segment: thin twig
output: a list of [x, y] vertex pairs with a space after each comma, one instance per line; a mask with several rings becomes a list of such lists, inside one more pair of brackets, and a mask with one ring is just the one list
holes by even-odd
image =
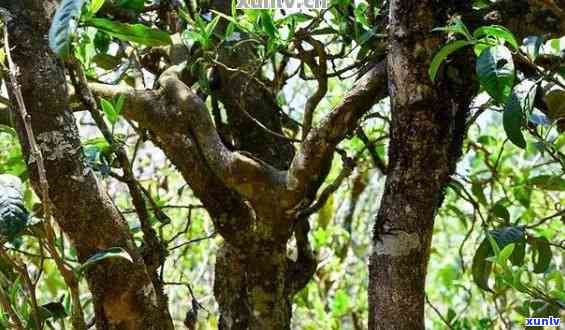
[[426, 302], [438, 316], [446, 326], [450, 329], [454, 329], [451, 325], [444, 317], [438, 309], [432, 304], [427, 295], [425, 296]]
[[546, 217], [541, 219], [541, 220], [534, 224], [526, 226], [526, 227], [524, 228], [529, 229], [535, 228], [547, 222], [548, 221], [560, 216], [565, 215], [565, 207], [564, 209], [558, 212]]
[[216, 234], [218, 233], [214, 232], [209, 235], [204, 237], [203, 237], [187, 241], [173, 247], [169, 249], [169, 251], [173, 251], [174, 250], [190, 244], [196, 243], [202, 241], [210, 239], [216, 236]]

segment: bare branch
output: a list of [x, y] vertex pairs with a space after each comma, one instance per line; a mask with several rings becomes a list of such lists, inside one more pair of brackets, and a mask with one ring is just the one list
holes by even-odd
[[[302, 37], [302, 39], [310, 44], [314, 48], [313, 51], [305, 51], [301, 44], [302, 41], [300, 37], [295, 43], [296, 47], [301, 55], [303, 59], [312, 71], [318, 82], [318, 87], [315, 93], [308, 99], [305, 107], [303, 125], [303, 130], [302, 135], [303, 139], [307, 136], [312, 126], [314, 112], [321, 101], [326, 94], [328, 89], [327, 64], [327, 55], [321, 42], [307, 35]], [[318, 57], [318, 63], [316, 63], [315, 57]]]

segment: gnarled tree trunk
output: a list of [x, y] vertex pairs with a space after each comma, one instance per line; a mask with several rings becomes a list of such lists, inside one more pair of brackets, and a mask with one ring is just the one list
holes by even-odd
[[[129, 231], [127, 224], [104, 190], [101, 189], [93, 171], [86, 166], [74, 117], [69, 108], [67, 86], [63, 65], [55, 57], [47, 46], [47, 35], [50, 14], [56, 3], [51, 1], [33, 0], [20, 1], [2, 0], [0, 6], [8, 11], [7, 24], [13, 60], [19, 69], [17, 77], [30, 119], [30, 123], [44, 158], [49, 187], [49, 192], [55, 219], [72, 243], [77, 252], [79, 261], [83, 262], [96, 253], [112, 247], [120, 247], [128, 251], [133, 259], [133, 264], [124, 259], [109, 260], [93, 266], [87, 272], [88, 284], [93, 296], [97, 329], [150, 329], [161, 330], [174, 328], [167, 309], [166, 298], [160, 288], [156, 288]], [[36, 191], [41, 191], [36, 162], [32, 157], [23, 119], [18, 111], [17, 102], [12, 102], [12, 109], [25, 158], [28, 162], [32, 183]]]
[[444, 190], [455, 169], [456, 162], [460, 156], [465, 128], [465, 118], [474, 90], [472, 86], [467, 85], [472, 76], [472, 65], [451, 65], [459, 77], [465, 77], [465, 82], [449, 81], [442, 77], [434, 84], [428, 76], [429, 63], [442, 42], [439, 34], [433, 34], [432, 29], [445, 23], [447, 8], [455, 8], [449, 2], [392, 0], [390, 4], [390, 14], [388, 67], [392, 117], [391, 137], [389, 149], [389, 170], [381, 203], [374, 229], [373, 251], [370, 262], [369, 305], [369, 329], [424, 329], [425, 281], [435, 215], [443, 200]]

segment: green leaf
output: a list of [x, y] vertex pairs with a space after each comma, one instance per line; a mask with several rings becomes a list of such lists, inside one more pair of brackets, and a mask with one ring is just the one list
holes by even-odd
[[[488, 232], [486, 238], [482, 241], [473, 258], [472, 267], [472, 274], [474, 282], [476, 283], [478, 287], [486, 291], [491, 291], [488, 285], [488, 280], [492, 270], [492, 263], [489, 259], [495, 254], [494, 251], [493, 246], [504, 249], [508, 244], [522, 242], [524, 238], [524, 229], [520, 227], [503, 227], [505, 228], [496, 229]], [[490, 244], [492, 240], [494, 244]], [[501, 252], [497, 253], [500, 255]]]
[[505, 265], [507, 260], [508, 260], [513, 253], [516, 244], [512, 243], [504, 247], [500, 252], [497, 258], [497, 263], [501, 265]]
[[265, 31], [270, 38], [276, 38], [278, 31], [274, 24], [273, 17], [271, 11], [265, 10], [264, 9], [261, 13], [261, 22], [263, 30]]
[[540, 52], [546, 55], [551, 55], [560, 57], [565, 50], [565, 36], [562, 36], [564, 37], [549, 40], [544, 44]]
[[145, 0], [119, 0], [117, 3], [120, 7], [128, 9], [131, 9], [139, 12], [143, 10], [144, 6]]
[[491, 46], [493, 46], [489, 43], [483, 42], [477, 42], [476, 44], [475, 42], [473, 49], [476, 56], [479, 57], [485, 49], [486, 49]]
[[119, 95], [115, 103], [115, 104], [114, 108], [116, 113], [118, 116], [121, 115], [126, 98], [127, 97], [123, 94], [122, 94], [120, 95]]
[[480, 183], [475, 181], [473, 181], [471, 187], [471, 191], [476, 198], [477, 198], [479, 203], [484, 205], [488, 204], [487, 203], [486, 197], [483, 190], [484, 187], [485, 186]]
[[515, 145], [523, 149], [527, 148], [526, 147], [526, 141], [521, 130], [523, 125], [524, 119], [524, 115], [520, 106], [520, 103], [517, 95], [513, 93], [510, 98], [505, 107], [503, 114], [503, 127], [506, 134], [509, 140]]
[[511, 94], [515, 78], [515, 70], [511, 52], [504, 46], [498, 45], [486, 48], [479, 57], [476, 64], [476, 71], [480, 82], [485, 90], [493, 99], [499, 103], [504, 103]]
[[503, 115], [503, 126], [507, 136], [512, 143], [519, 147], [524, 149], [526, 146], [526, 141], [522, 133], [522, 128], [524, 124], [526, 114], [528, 114], [532, 111], [536, 93], [537, 85], [534, 81], [528, 80], [524, 80], [514, 87], [511, 95], [507, 103], [506, 103]]
[[[53, 319], [55, 320], [64, 318], [68, 316], [68, 315], [62, 303], [58, 302], [52, 302], [40, 306], [41, 311], [40, 312], [40, 318], [43, 320], [49, 319]], [[46, 313], [43, 312], [48, 312]]]
[[538, 175], [540, 176], [533, 177], [528, 180], [528, 184], [532, 185], [540, 189], [552, 191], [565, 191], [565, 179], [560, 176], [554, 175]]
[[159, 46], [168, 45], [172, 43], [170, 36], [167, 32], [161, 30], [150, 28], [142, 24], [130, 24], [118, 22], [102, 18], [93, 18], [84, 23], [97, 28], [113, 37], [126, 41], [134, 42], [148, 46]]
[[8, 174], [2, 174], [0, 177], [0, 241], [12, 241], [22, 233], [29, 219], [29, 216], [24, 204], [21, 182], [19, 178]]
[[133, 263], [133, 260], [128, 252], [122, 248], [118, 247], [114, 247], [97, 253], [88, 258], [77, 270], [77, 274], [82, 274], [87, 268], [99, 262], [107, 259], [118, 258], [124, 259], [129, 261], [129, 262]]
[[63, 0], [56, 12], [54, 16], [50, 27], [48, 36], [49, 40], [49, 46], [56, 55], [61, 58], [67, 58], [70, 53], [70, 39], [76, 28], [76, 24], [80, 16], [81, 10], [85, 0]]
[[88, 9], [88, 13], [92, 16], [93, 16], [101, 9], [105, 2], [105, 0], [91, 0]]
[[525, 252], [525, 242], [517, 242], [516, 244], [515, 242], [515, 247], [510, 258], [511, 263], [516, 266], [521, 266], [524, 264]]
[[478, 287], [486, 291], [491, 291], [488, 285], [488, 281], [492, 268], [492, 263], [486, 259], [492, 256], [492, 249], [488, 240], [483, 240], [479, 246], [473, 258], [472, 267], [472, 274], [474, 282], [476, 283]]
[[512, 32], [503, 26], [497, 25], [492, 25], [488, 26], [484, 26], [479, 28], [475, 30], [473, 34], [476, 39], [486, 36], [489, 36], [506, 41], [509, 44], [516, 50], [519, 48], [518, 43]]
[[510, 215], [507, 209], [502, 203], [498, 202], [491, 207], [491, 210], [492, 214], [498, 218], [502, 219], [509, 223], [510, 220]]
[[318, 219], [317, 217], [318, 225], [322, 228], [326, 230], [334, 215], [334, 197], [332, 194], [318, 213]]
[[250, 33], [252, 33], [252, 31], [247, 27], [240, 22], [235, 18], [231, 16], [225, 14], [214, 10], [211, 10], [211, 12], [225, 19], [229, 22], [233, 23], [236, 26], [243, 31]]
[[208, 38], [210, 38], [212, 35], [219, 21], [220, 17], [221, 16], [216, 16], [211, 22], [206, 25], [205, 32]]
[[532, 248], [534, 269], [533, 268], [534, 273], [544, 273], [548, 268], [550, 264], [552, 257], [552, 252], [550, 247], [549, 242], [545, 237], [534, 238], [529, 236], [528, 241]]
[[431, 80], [434, 81], [437, 75], [440, 66], [446, 59], [449, 55], [460, 49], [466, 46], [474, 43], [470, 41], [456, 40], [458, 41], [453, 41], [443, 46], [436, 54], [432, 60], [428, 72]]
[[431, 31], [439, 31], [450, 32], [455, 34], [459, 34], [465, 37], [469, 41], [473, 40], [473, 37], [465, 25], [460, 18], [456, 17], [455, 18], [451, 20], [450, 24], [448, 26], [435, 28]]
[[345, 292], [345, 291], [341, 289], [336, 292], [336, 294], [334, 300], [332, 303], [332, 313], [337, 317], [343, 316], [344, 315], [348, 312], [351, 307], [350, 299], [350, 295]]
[[529, 208], [531, 203], [531, 199], [532, 191], [531, 187], [524, 185], [520, 185], [522, 186], [515, 187], [512, 191], [513, 194], [516, 200], [526, 208]]
[[118, 115], [112, 103], [103, 98], [100, 99], [100, 104], [102, 109], [110, 123], [113, 125], [117, 122], [119, 116]]

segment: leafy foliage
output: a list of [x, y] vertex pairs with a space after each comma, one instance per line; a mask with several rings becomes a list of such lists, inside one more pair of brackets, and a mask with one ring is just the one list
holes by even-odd
[[0, 178], [0, 238], [2, 241], [6, 240], [11, 241], [21, 234], [28, 221], [29, 215], [24, 205], [23, 196], [21, 189], [21, 183], [18, 178], [10, 175], [2, 175]]
[[121, 40], [134, 42], [148, 46], [161, 46], [170, 44], [171, 40], [169, 34], [163, 31], [150, 28], [142, 24], [128, 24], [114, 21], [103, 18], [93, 18], [85, 22], [89, 25], [95, 27], [100, 31], [104, 32], [111, 36]]
[[512, 56], [510, 52], [506, 47], [499, 45], [489, 47], [482, 51], [477, 61], [477, 75], [481, 85], [494, 100], [500, 103], [504, 103], [510, 95], [514, 83], [515, 75], [515, 71]]

